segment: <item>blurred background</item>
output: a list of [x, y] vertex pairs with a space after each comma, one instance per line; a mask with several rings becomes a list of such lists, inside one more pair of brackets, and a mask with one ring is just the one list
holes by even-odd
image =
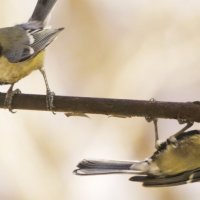
[[[191, 101], [200, 99], [200, 2], [196, 0], [187, 1], [183, 0], [108, 0], [58, 0], [49, 23], [54, 27], [65, 27], [65, 31], [60, 34], [57, 40], [50, 45], [47, 52], [45, 66], [51, 89], [58, 95], [85, 96], [95, 97], [136, 99], [147, 100], [151, 98], [163, 101]], [[18, 111], [14, 115], [5, 110], [0, 110], [0, 199], [5, 200], [86, 200], [105, 200], [162, 199], [191, 199], [195, 200], [199, 199], [199, 183], [185, 185], [176, 187], [148, 189], [143, 187], [138, 183], [128, 181], [129, 175], [120, 175], [81, 177], [75, 176], [72, 172], [78, 162], [84, 158], [138, 160], [143, 159], [151, 155], [154, 150], [154, 131], [152, 123], [148, 123], [142, 118], [123, 119], [90, 114], [90, 118], [76, 117], [65, 117], [63, 113], [58, 113], [54, 115], [50, 112], [26, 111]], [[4, 27], [24, 22], [30, 17], [37, 0], [1, 0], [0, 13], [0, 26]], [[45, 94], [45, 86], [41, 74], [36, 71], [15, 85], [24, 93]], [[159, 120], [159, 130], [162, 141], [182, 127], [174, 120]], [[6, 91], [8, 87], [1, 86], [1, 91]], [[198, 124], [193, 128], [199, 128]]]

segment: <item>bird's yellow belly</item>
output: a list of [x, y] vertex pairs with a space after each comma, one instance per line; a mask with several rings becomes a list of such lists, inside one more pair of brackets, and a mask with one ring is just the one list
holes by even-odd
[[187, 171], [194, 170], [200, 167], [200, 135], [193, 135], [195, 136], [190, 136], [190, 140], [188, 141], [187, 139], [183, 140], [179, 143], [177, 148], [173, 148], [170, 144], [163, 154], [161, 153], [159, 157], [157, 158], [156, 163], [156, 164], [160, 170], [164, 173], [168, 175], [172, 175], [180, 173]]
[[14, 83], [18, 81], [24, 77], [28, 75], [34, 70], [42, 68], [43, 64], [44, 56], [44, 52], [41, 52], [34, 57], [25, 61], [16, 63], [10, 63], [5, 57], [1, 56], [0, 59], [0, 84], [2, 83], [6, 83], [10, 84]]

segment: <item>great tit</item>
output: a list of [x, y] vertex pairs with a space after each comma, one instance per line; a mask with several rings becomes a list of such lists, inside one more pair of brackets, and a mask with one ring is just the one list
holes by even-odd
[[44, 51], [47, 46], [55, 39], [59, 32], [63, 30], [63, 28], [53, 29], [55, 28], [45, 28], [45, 21], [48, 15], [52, 9], [57, 0], [38, 0], [38, 1], [32, 15], [27, 23], [19, 24], [12, 27], [6, 27], [0, 29], [0, 85], [9, 84], [11, 85], [7, 93], [5, 103], [7, 107], [11, 110], [11, 106], [12, 98], [16, 91], [13, 91], [13, 87], [16, 82], [28, 75], [34, 70], [39, 69], [43, 76], [45, 81], [47, 93], [47, 107], [52, 110], [53, 104], [53, 97], [54, 93], [50, 91], [47, 80], [45, 72], [43, 68], [44, 64]]
[[157, 150], [149, 158], [142, 161], [124, 161], [102, 160], [83, 160], [77, 165], [77, 169], [73, 172], [77, 175], [91, 175], [114, 174], [134, 174], [134, 176], [130, 178], [130, 181], [142, 182], [143, 186], [150, 187], [159, 187], [174, 186], [189, 183], [200, 181], [200, 130], [184, 131], [192, 125], [192, 123], [188, 123], [182, 130], [168, 138], [166, 141], [157, 145]]

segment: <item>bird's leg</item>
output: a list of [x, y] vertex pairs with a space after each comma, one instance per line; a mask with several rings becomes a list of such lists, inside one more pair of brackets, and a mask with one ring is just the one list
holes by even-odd
[[185, 121], [179, 120], [180, 125], [181, 124], [186, 123], [186, 125], [179, 131], [172, 136], [176, 137], [184, 132], [191, 127], [194, 123], [194, 122], [189, 121]]
[[155, 147], [157, 150], [160, 146], [161, 142], [159, 139], [158, 127], [157, 122], [158, 124], [158, 119], [156, 118], [151, 118], [151, 119], [150, 121], [150, 117], [145, 117], [148, 122], [149, 122], [153, 121], [155, 132]]
[[158, 120], [159, 119], [155, 118], [153, 120], [155, 131], [155, 148], [158, 149], [159, 148], [161, 143], [159, 139], [158, 127], [157, 123], [158, 125]]
[[186, 123], [186, 125], [180, 130], [176, 133], [169, 137], [169, 139], [167, 141], [172, 144], [176, 147], [177, 145], [177, 137], [180, 135], [192, 126], [194, 122], [188, 121], [186, 121], [178, 120], [180, 124]]
[[14, 83], [12, 84], [11, 85], [8, 90], [5, 97], [4, 104], [5, 107], [9, 109], [8, 110], [12, 113], [15, 113], [12, 108], [12, 104], [14, 95], [16, 94], [20, 94], [22, 92], [18, 89], [17, 89], [13, 91]]
[[[153, 120], [155, 132], [155, 148], [158, 149], [161, 143], [159, 139], [158, 127], [157, 122], [158, 124], [158, 119], [150, 116], [146, 116], [145, 118], [147, 122], [152, 122]], [[150, 102], [155, 102], [155, 99], [151, 98], [153, 99], [150, 99]]]
[[47, 109], [53, 112], [54, 115], [55, 113], [53, 111], [54, 105], [54, 101], [53, 103], [54, 99], [55, 93], [51, 91], [48, 83], [46, 74], [44, 69], [40, 69], [40, 71], [44, 79], [46, 87], [46, 101]]

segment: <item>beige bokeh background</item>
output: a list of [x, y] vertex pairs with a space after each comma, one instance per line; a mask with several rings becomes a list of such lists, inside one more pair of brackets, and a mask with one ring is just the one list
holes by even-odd
[[[51, 89], [59, 95], [67, 95], [101, 97], [140, 99], [148, 100], [153, 97], [158, 100], [173, 101], [191, 101], [200, 99], [200, 1], [161, 0], [142, 1], [132, 0], [58, 0], [51, 19], [52, 26], [56, 27], [65, 26], [65, 31], [60, 34], [58, 39], [48, 48], [45, 65]], [[55, 116], [48, 112], [22, 111], [12, 114], [7, 111], [1, 110], [0, 117], [0, 199], [5, 200], [67, 200], [104, 200], [163, 199], [191, 199], [195, 200], [199, 199], [199, 183], [170, 188], [146, 189], [139, 184], [128, 181], [129, 175], [96, 176], [92, 177], [77, 177], [71, 173], [78, 162], [84, 158], [131, 159], [143, 159], [151, 155], [154, 149], [153, 126], [141, 118], [124, 119], [93, 115], [89, 118], [73, 117], [67, 118], [61, 113], [57, 113]], [[37, 0], [1, 0], [0, 15], [0, 23], [1, 27], [13, 25], [27, 20]], [[45, 88], [40, 72], [34, 72], [28, 77], [20, 81], [16, 86], [26, 93], [45, 93]], [[170, 120], [160, 120], [159, 127], [162, 140], [181, 127], [176, 121]], [[6, 91], [7, 87], [2, 86], [0, 91]]]

